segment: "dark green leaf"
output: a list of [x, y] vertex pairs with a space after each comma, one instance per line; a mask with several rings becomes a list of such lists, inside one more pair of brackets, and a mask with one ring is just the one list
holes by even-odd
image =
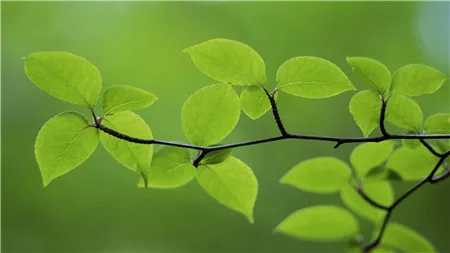
[[222, 150], [213, 151], [209, 153], [202, 159], [200, 164], [204, 164], [202, 165], [209, 164], [215, 164], [223, 162], [225, 160], [230, 157], [232, 153], [232, 149], [220, 149]]

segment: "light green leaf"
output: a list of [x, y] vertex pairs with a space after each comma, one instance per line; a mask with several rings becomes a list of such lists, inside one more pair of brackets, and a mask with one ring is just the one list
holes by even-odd
[[366, 143], [358, 145], [352, 152], [350, 157], [350, 161], [358, 176], [362, 179], [372, 169], [380, 165], [387, 160], [387, 159], [393, 151], [396, 142], [390, 141], [384, 141], [377, 143]]
[[265, 84], [266, 78], [266, 73], [264, 61], [256, 51], [247, 45], [236, 41], [225, 39], [212, 39], [193, 46], [183, 50], [190, 55], [196, 67], [201, 71], [212, 78], [225, 83], [230, 83], [234, 85], [250, 85]]
[[349, 109], [356, 123], [363, 133], [364, 137], [369, 136], [372, 131], [378, 126], [380, 118], [381, 104], [382, 103], [378, 95], [369, 90], [365, 90], [355, 94], [352, 98], [349, 105]]
[[232, 155], [232, 149], [223, 149], [219, 150], [210, 152], [202, 159], [200, 164], [214, 164], [221, 163]]
[[305, 57], [296, 57], [286, 61], [280, 67], [277, 72], [277, 80], [279, 89], [287, 93], [297, 96], [308, 98], [323, 98], [335, 96], [343, 92], [356, 89], [341, 69], [331, 62], [321, 58], [307, 56]]
[[385, 94], [389, 89], [390, 84], [391, 80], [391, 75], [388, 69], [380, 62], [370, 58], [360, 57], [347, 57], [346, 59], [349, 65], [351, 65], [352, 69], [354, 73], [366, 86], [368, 88], [376, 92], [381, 95]]
[[96, 103], [102, 86], [102, 82], [100, 74], [96, 67], [83, 58], [67, 52], [39, 52], [28, 55], [25, 61], [25, 71], [29, 79], [38, 87], [50, 95], [67, 102], [74, 104], [84, 105], [88, 104], [93, 108]]
[[291, 214], [278, 225], [275, 229], [276, 232], [282, 233], [295, 238], [314, 241], [333, 241], [350, 239], [357, 235], [359, 231], [359, 226], [358, 222], [353, 215], [343, 208], [336, 206], [327, 205], [325, 206], [314, 206], [298, 210]]
[[257, 180], [252, 171], [245, 163], [234, 157], [230, 157], [219, 164], [200, 165], [197, 169], [197, 179], [200, 185], [214, 198], [222, 204], [236, 211], [245, 215], [252, 224], [253, 222], [253, 210], [257, 195], [258, 185]]
[[106, 90], [102, 101], [103, 111], [105, 115], [109, 114], [113, 114], [120, 111], [135, 110], [145, 108], [153, 104], [158, 98], [153, 94], [144, 90], [130, 86], [126, 85], [116, 85], [110, 87]]
[[410, 228], [406, 226], [390, 222], [387, 226], [386, 230], [380, 244], [387, 245], [406, 252], [423, 252], [432, 253], [437, 252], [435, 248], [430, 241]]
[[333, 157], [319, 157], [307, 160], [301, 162], [295, 166], [286, 174], [280, 180], [281, 183], [290, 185], [302, 190], [317, 193], [331, 193], [336, 192], [349, 183], [351, 178], [351, 169], [346, 163]]
[[198, 145], [203, 145], [208, 146], [218, 143], [226, 137], [231, 132], [238, 122], [241, 108], [239, 98], [231, 85], [227, 84], [221, 84], [217, 85], [211, 85], [203, 88], [194, 93], [184, 104], [182, 112], [182, 123], [185, 134], [191, 143]]
[[[352, 186], [349, 185], [341, 190], [341, 198], [345, 205], [350, 209], [360, 216], [364, 218], [377, 224], [383, 220], [386, 211], [374, 207], [365, 200], [360, 195]], [[376, 202], [386, 206], [388, 206], [393, 203], [394, 197], [393, 190], [389, 182], [385, 181], [370, 181], [364, 183], [363, 189], [364, 193]]]
[[[271, 109], [271, 105], [266, 93], [264, 91], [260, 86], [249, 86], [244, 89], [241, 94], [240, 99], [242, 109], [246, 115], [250, 118], [254, 120], [260, 117], [269, 110]], [[275, 93], [275, 100], [278, 96], [278, 93]]]
[[422, 145], [421, 145], [414, 149], [403, 147], [398, 149], [393, 153], [388, 162], [387, 165], [388, 168], [394, 171], [398, 174], [405, 180], [419, 180], [425, 177], [429, 174], [436, 164], [439, 159], [432, 154]]
[[[119, 163], [143, 176], [148, 174], [152, 159], [153, 145], [139, 144], [133, 143], [128, 141], [122, 140], [103, 132], [100, 132], [100, 140], [104, 147]], [[115, 114], [105, 116], [102, 122], [103, 125], [116, 131], [129, 136], [137, 138], [152, 139], [152, 134], [150, 128], [142, 118], [136, 114], [130, 111], [122, 111]]]
[[427, 118], [425, 122], [425, 129], [426, 133], [431, 134], [446, 134], [450, 133], [450, 113], [437, 113]]
[[[402, 139], [401, 141], [403, 146], [411, 149], [414, 149], [421, 145], [420, 141], [419, 140], [407, 139]], [[408, 132], [408, 134], [417, 134], [417, 133], [410, 131], [412, 132]]]
[[411, 64], [405, 66], [401, 68], [394, 74], [393, 81], [393, 91], [404, 94], [410, 96], [417, 96], [425, 94], [432, 94], [440, 88], [447, 78], [447, 76], [435, 69], [425, 65], [415, 64]]
[[[179, 147], [164, 146], [154, 153], [150, 169], [148, 173], [148, 187], [157, 188], [176, 188], [184, 185], [191, 181], [195, 177], [196, 171], [195, 167], [191, 164], [190, 157], [190, 153], [188, 149], [178, 148]], [[140, 187], [146, 187], [142, 176], [138, 185]]]
[[423, 114], [421, 109], [419, 105], [415, 101], [408, 97], [404, 95], [394, 93], [389, 99], [387, 103], [386, 114], [386, 120], [394, 124], [399, 127], [407, 130], [411, 130], [415, 132], [421, 132], [423, 120]]
[[40, 169], [43, 181], [43, 185], [47, 186], [52, 180], [69, 172], [89, 158], [95, 149], [98, 143], [98, 133], [97, 129], [90, 127], [88, 122], [84, 116], [76, 112], [64, 112], [57, 115], [45, 123], [39, 132], [35, 144], [35, 151], [36, 159]]

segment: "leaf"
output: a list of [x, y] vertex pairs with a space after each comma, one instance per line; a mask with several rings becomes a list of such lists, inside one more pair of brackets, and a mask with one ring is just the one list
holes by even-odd
[[[401, 141], [403, 146], [411, 149], [414, 149], [421, 145], [420, 141], [419, 140], [409, 139], [402, 139]], [[408, 134], [418, 134], [412, 131], [409, 131]]]
[[306, 56], [304, 57], [297, 57], [289, 59], [280, 66], [277, 72], [277, 80], [279, 89], [287, 93], [297, 96], [308, 98], [323, 98], [335, 96], [343, 92], [356, 89], [344, 73], [333, 63], [324, 59], [315, 57]]
[[298, 210], [291, 214], [278, 225], [275, 229], [276, 232], [282, 233], [295, 238], [316, 241], [333, 241], [349, 239], [357, 235], [359, 231], [359, 226], [358, 222], [353, 215], [341, 207], [329, 205], [325, 205], [323, 206], [314, 206]]
[[387, 226], [385, 233], [381, 240], [381, 245], [387, 245], [406, 252], [425, 252], [430, 253], [437, 252], [435, 248], [428, 239], [419, 234], [415, 231], [408, 227], [403, 225], [391, 222]]
[[229, 158], [232, 154], [232, 149], [228, 148], [229, 149], [223, 149], [215, 151], [210, 152], [202, 159], [200, 164], [204, 165], [207, 164], [217, 164], [222, 162]]
[[[168, 146], [164, 146], [154, 153], [150, 169], [148, 173], [148, 187], [157, 188], [176, 188], [184, 185], [189, 182], [195, 177], [196, 171], [195, 167], [191, 163], [189, 150], [181, 148]], [[138, 184], [139, 187], [146, 187], [142, 176]]]
[[257, 180], [252, 171], [245, 163], [234, 157], [230, 157], [220, 164], [216, 164], [200, 165], [197, 169], [197, 179], [200, 185], [214, 198], [220, 203], [236, 211], [245, 215], [248, 219], [250, 223], [254, 223], [253, 216], [253, 210], [257, 195], [258, 185]]
[[363, 133], [364, 137], [370, 136], [370, 134], [379, 124], [381, 109], [381, 102], [380, 98], [376, 94], [369, 90], [365, 90], [355, 94], [352, 98], [349, 105], [349, 109], [356, 123]]
[[[147, 174], [149, 171], [152, 159], [153, 145], [142, 144], [138, 144], [123, 140], [115, 137], [101, 131], [100, 136], [100, 140], [105, 149], [121, 164], [131, 170], [136, 172], [142, 176]], [[137, 138], [150, 139], [152, 138], [152, 134], [150, 128], [142, 118], [136, 114], [130, 111], [122, 111], [114, 114], [105, 116], [102, 122], [103, 125], [116, 131], [123, 134]]]
[[440, 88], [447, 78], [447, 76], [435, 69], [425, 65], [415, 64], [411, 64], [405, 66], [401, 68], [394, 74], [393, 81], [393, 91], [404, 94], [410, 96], [417, 96], [425, 94], [432, 94]]
[[[368, 220], [377, 224], [383, 220], [386, 211], [377, 208], [368, 203], [365, 199], [363, 199], [360, 195], [352, 186], [349, 185], [341, 190], [341, 198], [345, 205], [350, 209], [363, 218]], [[370, 181], [364, 183], [363, 192], [368, 196], [376, 202], [386, 206], [390, 205], [394, 202], [394, 197], [393, 190], [389, 182], [385, 181]]]
[[450, 113], [437, 113], [427, 118], [425, 122], [425, 129], [426, 133], [431, 134], [446, 134], [450, 133]]
[[346, 163], [333, 157], [318, 157], [301, 162], [292, 168], [288, 173], [284, 175], [280, 181], [281, 183], [293, 186], [301, 190], [318, 193], [331, 193], [336, 192], [349, 183], [351, 179], [351, 170]]
[[[262, 88], [258, 86], [249, 86], [244, 89], [241, 94], [240, 99], [242, 109], [247, 116], [253, 120], [254, 120], [260, 117], [269, 110], [271, 109], [271, 105], [269, 100], [266, 94]], [[275, 100], [278, 96], [278, 93], [275, 93]]]
[[225, 39], [212, 39], [193, 46], [186, 49], [182, 52], [189, 53], [196, 67], [205, 74], [212, 78], [225, 83], [229, 83], [235, 85], [251, 85], [264, 84], [266, 80], [266, 73], [264, 61], [256, 51], [247, 45], [236, 41]]
[[69, 172], [89, 158], [96, 148], [98, 143], [98, 133], [97, 129], [90, 127], [88, 122], [84, 116], [76, 112], [64, 112], [52, 118], [43, 125], [38, 134], [35, 144], [35, 153], [37, 162], [41, 172], [44, 187], [48, 185], [52, 180]]
[[218, 143], [226, 137], [231, 132], [238, 122], [241, 110], [240, 105], [239, 98], [230, 84], [220, 84], [218, 85], [211, 85], [203, 88], [194, 93], [184, 104], [182, 112], [182, 123], [185, 134], [192, 144], [208, 146]]
[[386, 112], [386, 120], [394, 124], [399, 127], [407, 130], [411, 130], [415, 132], [421, 132], [423, 119], [423, 114], [421, 109], [419, 105], [415, 101], [408, 97], [404, 95], [398, 94], [392, 94], [387, 103]]
[[349, 65], [351, 66], [354, 73], [365, 85], [368, 88], [376, 92], [381, 95], [385, 94], [389, 89], [390, 84], [391, 80], [391, 75], [388, 69], [380, 62], [370, 58], [360, 57], [347, 57], [346, 59]]
[[67, 52], [39, 52], [28, 55], [25, 61], [25, 70], [26, 74], [31, 81], [42, 90], [55, 97], [62, 100], [73, 104], [84, 105], [88, 104], [93, 108], [96, 103], [102, 86], [102, 82], [100, 74], [96, 67], [83, 58]]
[[422, 145], [421, 145], [415, 149], [411, 149], [404, 147], [397, 149], [392, 155], [387, 163], [387, 167], [395, 172], [400, 175], [402, 179], [407, 180], [419, 180], [425, 177], [429, 174], [436, 164], [439, 159], [432, 154]]
[[360, 178], [364, 178], [367, 173], [372, 169], [380, 165], [387, 160], [387, 159], [393, 151], [396, 142], [390, 141], [384, 141], [377, 143], [366, 143], [358, 145], [352, 152], [350, 157], [350, 161], [357, 174]]
[[118, 113], [119, 111], [134, 110], [145, 108], [153, 104], [158, 98], [153, 94], [141, 89], [130, 86], [124, 85], [116, 85], [108, 88], [105, 92], [102, 103], [104, 115]]

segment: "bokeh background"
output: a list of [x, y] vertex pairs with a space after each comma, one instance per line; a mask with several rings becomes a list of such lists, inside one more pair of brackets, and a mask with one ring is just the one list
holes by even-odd
[[[345, 62], [345, 56], [366, 56], [378, 59], [392, 71], [408, 63], [426, 63], [449, 75], [449, 2], [204, 2], [189, 3], [113, 2], [2, 2], [1, 60], [2, 70], [2, 166], [1, 187], [2, 251], [6, 253], [66, 253], [221, 252], [225, 253], [302, 252], [343, 252], [343, 245], [335, 243], [313, 243], [296, 240], [271, 231], [286, 216], [299, 208], [320, 204], [342, 204], [338, 195], [313, 195], [278, 183], [279, 179], [296, 163], [316, 156], [333, 155], [347, 161], [353, 145], [345, 145], [337, 150], [332, 149], [333, 144], [293, 140], [235, 149], [234, 154], [252, 167], [261, 186], [255, 209], [255, 225], [250, 225], [243, 216], [224, 207], [208, 196], [195, 180], [181, 188], [174, 190], [136, 189], [137, 176], [114, 161], [100, 145], [92, 157], [78, 168], [43, 188], [39, 171], [33, 154], [34, 141], [40, 126], [57, 113], [66, 110], [79, 110], [88, 113], [84, 108], [67, 104], [47, 95], [32, 84], [24, 74], [22, 57], [34, 52], [48, 50], [69, 51], [89, 59], [102, 73], [105, 87], [117, 84], [127, 84], [149, 90], [161, 98], [155, 105], [140, 112], [158, 139], [185, 141], [181, 125], [181, 108], [187, 97], [199, 88], [215, 82], [195, 69], [188, 55], [181, 53], [182, 49], [211, 38], [227, 38], [242, 41], [257, 50], [265, 60], [268, 73], [268, 87], [274, 87], [276, 70], [280, 64], [291, 57], [310, 55], [326, 58], [341, 66], [358, 88], [362, 89]], [[281, 115], [288, 130], [299, 133], [344, 136], [362, 136], [348, 111], [348, 103], [353, 93], [348, 92], [338, 96], [322, 100], [311, 100], [280, 94], [278, 101]], [[408, 199], [393, 215], [393, 220], [414, 228], [432, 241], [440, 252], [449, 252], [448, 231], [450, 225], [449, 182], [425, 187]], [[228, 143], [276, 135], [278, 131], [269, 113], [253, 122], [242, 114], [238, 128], [223, 142]], [[449, 112], [450, 92], [448, 82], [435, 94], [416, 98], [426, 117], [438, 112]], [[370, 235], [371, 225], [362, 221], [363, 233]], [[400, 192], [412, 184], [399, 183], [394, 186]]]

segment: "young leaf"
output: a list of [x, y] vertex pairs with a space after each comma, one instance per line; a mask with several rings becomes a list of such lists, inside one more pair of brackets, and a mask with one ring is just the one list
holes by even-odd
[[240, 106], [239, 98], [230, 84], [220, 84], [218, 85], [211, 85], [203, 88], [194, 93], [184, 104], [182, 112], [182, 123], [185, 134], [191, 143], [198, 145], [212, 145], [218, 143], [226, 137], [233, 129], [236, 125], [239, 119], [241, 107]]
[[323, 98], [335, 96], [343, 92], [356, 89], [344, 73], [336, 65], [329, 61], [321, 58], [306, 56], [308, 57], [296, 57], [286, 61], [279, 68], [277, 72], [277, 80], [279, 89], [287, 93], [297, 96], [308, 98]]
[[213, 151], [209, 153], [202, 159], [200, 164], [204, 165], [207, 164], [217, 164], [222, 162], [230, 157], [232, 153], [232, 149], [220, 149], [222, 150]]
[[45, 123], [39, 132], [35, 144], [35, 151], [36, 159], [40, 169], [43, 181], [43, 185], [47, 186], [52, 180], [69, 172], [89, 158], [95, 149], [98, 143], [98, 133], [97, 129], [88, 126], [89, 124], [84, 116], [76, 112], [64, 112], [57, 115]]
[[[104, 132], [100, 132], [100, 140], [105, 149], [122, 165], [136, 172], [141, 175], [146, 175], [149, 171], [152, 159], [153, 145], [148, 145], [138, 144], [119, 139]], [[108, 115], [103, 119], [102, 124], [107, 127], [117, 131], [123, 134], [138, 138], [151, 139], [152, 135], [150, 128], [143, 119], [136, 114], [130, 111], [122, 111], [112, 115]]]
[[376, 94], [369, 90], [365, 90], [355, 94], [352, 98], [349, 105], [349, 109], [356, 123], [363, 133], [364, 137], [369, 136], [372, 131], [378, 126], [380, 118], [381, 104], [380, 98]]
[[447, 76], [435, 69], [425, 65], [415, 64], [410, 64], [412, 65], [407, 65], [401, 68], [394, 74], [393, 81], [393, 90], [400, 93], [410, 96], [417, 96], [425, 94], [432, 94], [440, 88], [447, 78]]
[[375, 60], [370, 58], [360, 57], [347, 57], [346, 59], [349, 65], [351, 65], [352, 69], [354, 73], [366, 86], [368, 88], [376, 92], [381, 95], [385, 94], [389, 89], [390, 84], [391, 80], [391, 75], [388, 69], [381, 63]]
[[400, 175], [403, 180], [419, 180], [427, 176], [431, 171], [436, 164], [439, 159], [432, 154], [422, 145], [421, 145], [414, 149], [402, 147], [396, 150], [392, 155], [387, 163], [387, 167], [395, 172]]
[[103, 111], [105, 115], [109, 114], [113, 114], [119, 112], [119, 111], [134, 110], [145, 108], [153, 104], [158, 98], [153, 94], [144, 90], [130, 86], [126, 85], [116, 85], [110, 87], [106, 90], [102, 101]]
[[[350, 185], [342, 189], [341, 194], [341, 198], [345, 205], [350, 209], [363, 218], [378, 224], [382, 221], [386, 212], [373, 206], [360, 196], [360, 194]], [[389, 182], [385, 181], [370, 181], [364, 183], [363, 192], [376, 202], [386, 206], [390, 205], [394, 200], [394, 196], [392, 188]]]
[[364, 178], [367, 173], [372, 169], [382, 164], [389, 156], [393, 151], [396, 142], [390, 141], [384, 141], [377, 143], [366, 143], [358, 145], [352, 152], [350, 157], [350, 161], [360, 179]]
[[265, 84], [266, 78], [266, 73], [264, 61], [256, 51], [247, 45], [236, 41], [225, 39], [212, 39], [188, 48], [183, 51], [189, 54], [197, 68], [204, 73], [212, 78], [225, 83], [230, 83], [234, 85], [250, 85]]
[[381, 244], [393, 247], [404, 252], [426, 252], [432, 253], [437, 252], [433, 245], [427, 239], [410, 228], [406, 226], [390, 222], [387, 226], [384, 236], [382, 237]]
[[425, 122], [425, 129], [426, 133], [431, 134], [445, 134], [450, 133], [450, 113], [437, 113], [427, 118]]
[[50, 95], [67, 102], [74, 104], [95, 106], [102, 86], [102, 82], [100, 74], [96, 67], [83, 58], [67, 52], [39, 52], [28, 55], [25, 61], [25, 71], [29, 79], [38, 87]]
[[222, 204], [232, 209], [245, 215], [252, 224], [253, 222], [253, 210], [257, 195], [258, 185], [257, 180], [252, 171], [245, 163], [234, 157], [230, 157], [221, 163], [217, 164], [200, 165], [197, 169], [197, 179], [200, 185], [214, 198]]
[[399, 127], [407, 130], [411, 130], [415, 132], [421, 132], [423, 120], [423, 114], [421, 109], [419, 105], [415, 101], [408, 97], [404, 95], [394, 93], [389, 99], [387, 103], [386, 114], [386, 120], [394, 124]]
[[327, 205], [325, 206], [314, 206], [298, 210], [291, 214], [278, 225], [274, 230], [289, 236], [301, 239], [315, 241], [333, 241], [350, 239], [357, 235], [359, 231], [359, 226], [358, 222], [353, 215], [343, 208], [336, 206]]
[[318, 157], [301, 162], [292, 168], [280, 181], [281, 183], [290, 185], [302, 190], [317, 193], [331, 193], [336, 192], [349, 183], [351, 178], [351, 170], [346, 163], [333, 157]]
[[[250, 118], [254, 120], [260, 117], [269, 110], [271, 109], [271, 105], [269, 100], [266, 94], [262, 88], [258, 86], [249, 86], [244, 89], [241, 94], [240, 99], [242, 109], [246, 115]], [[277, 97], [279, 93], [275, 93], [275, 100]]]
[[[190, 181], [195, 177], [196, 171], [195, 167], [191, 163], [189, 150], [176, 147], [164, 146], [154, 153], [150, 169], [148, 173], [148, 187], [157, 188], [176, 188], [184, 185]], [[146, 187], [142, 176], [138, 185], [140, 187]]]

